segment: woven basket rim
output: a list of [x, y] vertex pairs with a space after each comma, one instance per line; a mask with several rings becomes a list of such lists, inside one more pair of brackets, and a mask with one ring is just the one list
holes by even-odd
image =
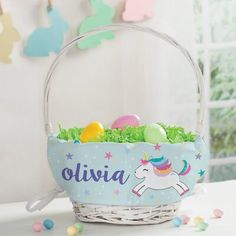
[[132, 207], [110, 206], [95, 206], [91, 204], [79, 204], [75, 202], [72, 202], [75, 215], [77, 219], [83, 222], [92, 223], [104, 223], [116, 225], [143, 225], [158, 224], [166, 222], [171, 220], [175, 217], [177, 213], [179, 208], [180, 202], [172, 204], [161, 205], [154, 207]]

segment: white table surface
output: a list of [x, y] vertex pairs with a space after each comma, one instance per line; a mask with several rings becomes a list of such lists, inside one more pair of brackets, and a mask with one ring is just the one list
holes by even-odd
[[[83, 235], [97, 236], [99, 235], [104, 236], [108, 235], [117, 236], [148, 236], [146, 235], [155, 236], [161, 235], [163, 236], [185, 236], [197, 235], [220, 236], [236, 236], [236, 181], [228, 181], [226, 182], [205, 184], [207, 191], [205, 194], [197, 195], [187, 198], [182, 202], [179, 214], [187, 214], [192, 217], [197, 216], [202, 216], [209, 224], [209, 228], [204, 232], [199, 232], [191, 221], [189, 225], [182, 226], [179, 228], [173, 228], [170, 222], [159, 225], [137, 226], [117, 226], [105, 224], [85, 224], [85, 229]], [[29, 213], [25, 210], [25, 202], [6, 204], [0, 204], [0, 236], [10, 236], [14, 235], [19, 236], [45, 235], [50, 236], [66, 236], [66, 228], [74, 223], [75, 219], [72, 210], [72, 206], [68, 199], [64, 198], [55, 200], [41, 212]], [[44, 231], [40, 233], [36, 233], [32, 231], [31, 227], [34, 222], [42, 220], [46, 218], [50, 218], [54, 220], [56, 225], [53, 231]], [[221, 208], [226, 213], [222, 219], [214, 219], [212, 212], [214, 208]]]

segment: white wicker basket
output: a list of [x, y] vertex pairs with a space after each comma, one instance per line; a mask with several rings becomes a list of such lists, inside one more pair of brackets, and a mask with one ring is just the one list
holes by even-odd
[[180, 203], [162, 205], [150, 207], [144, 206], [131, 207], [115, 206], [104, 206], [98, 205], [80, 204], [72, 201], [74, 211], [77, 217], [80, 221], [87, 222], [95, 222], [115, 224], [123, 225], [135, 225], [156, 224], [163, 223], [170, 220], [174, 218], [178, 210]]
[[[100, 222], [114, 224], [139, 225], [148, 224], [157, 224], [171, 220], [176, 215], [180, 202], [172, 202], [169, 204], [161, 204], [156, 206], [144, 205], [137, 205], [133, 204], [129, 206], [124, 206], [114, 205], [107, 202], [107, 204], [94, 204], [79, 202], [72, 200], [74, 211], [78, 219], [85, 222]], [[197, 129], [197, 133], [201, 136], [203, 128], [203, 120], [205, 107], [204, 90], [203, 78], [202, 77], [201, 72], [198, 66], [193, 60], [187, 50], [177, 43], [174, 39], [167, 35], [145, 27], [127, 24], [116, 24], [114, 25], [106, 26], [87, 33], [74, 39], [69, 44], [65, 46], [52, 64], [47, 75], [44, 93], [44, 114], [46, 134], [49, 136], [53, 134], [51, 122], [49, 101], [50, 97], [50, 91], [53, 74], [59, 62], [62, 58], [76, 43], [85, 38], [97, 34], [95, 33], [104, 32], [110, 30], [116, 31], [125, 29], [126, 30], [131, 30], [145, 33], [167, 42], [179, 50], [191, 65], [198, 83], [200, 92], [200, 115]], [[55, 190], [44, 196], [35, 199], [27, 204], [27, 208], [30, 212], [36, 209], [42, 209], [47, 203], [53, 199], [57, 193], [63, 191], [61, 190]], [[32, 207], [35, 201], [40, 199], [42, 201], [37, 207]], [[69, 192], [68, 193], [69, 197], [72, 199]], [[63, 187], [59, 184], [62, 189]]]

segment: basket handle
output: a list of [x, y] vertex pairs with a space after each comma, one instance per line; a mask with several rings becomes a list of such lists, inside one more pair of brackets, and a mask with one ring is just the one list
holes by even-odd
[[53, 77], [54, 72], [57, 67], [60, 60], [74, 45], [83, 39], [88, 38], [86, 37], [92, 36], [98, 33], [109, 31], [111, 30], [116, 31], [124, 29], [142, 32], [151, 35], [164, 41], [168, 43], [176, 48], [180, 51], [190, 64], [193, 70], [198, 84], [200, 95], [200, 113], [197, 125], [196, 132], [203, 136], [203, 127], [204, 115], [206, 107], [205, 96], [205, 91], [202, 73], [198, 65], [194, 61], [189, 52], [185, 48], [175, 41], [175, 39], [164, 33], [159, 32], [147, 27], [140, 26], [131, 24], [127, 24], [123, 23], [124, 24], [114, 24], [102, 27], [86, 33], [75, 38], [64, 47], [60, 52], [51, 65], [46, 77], [45, 85], [44, 90], [44, 119], [45, 131], [47, 135], [53, 134], [52, 127], [50, 111], [50, 95], [51, 85]]

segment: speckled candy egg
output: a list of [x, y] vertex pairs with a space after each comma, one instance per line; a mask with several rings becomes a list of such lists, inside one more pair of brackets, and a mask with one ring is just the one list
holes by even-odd
[[165, 130], [160, 125], [153, 123], [155, 124], [152, 124], [146, 125], [146, 127], [144, 131], [144, 137], [145, 141], [154, 144], [160, 143], [164, 143], [168, 142], [167, 136]]
[[201, 222], [201, 223], [197, 225], [197, 226], [200, 231], [204, 231], [208, 228], [208, 224], [205, 222]]
[[140, 119], [137, 115], [133, 114], [128, 115], [122, 116], [115, 120], [112, 125], [112, 129], [122, 129], [122, 130], [127, 126], [133, 126], [131, 127], [139, 126], [140, 124]]
[[104, 129], [102, 124], [98, 122], [93, 122], [89, 124], [89, 125], [84, 128], [80, 136], [80, 140], [82, 143], [91, 142], [95, 141], [95, 142], [100, 140], [104, 133]]
[[193, 220], [195, 225], [197, 226], [203, 222], [204, 222], [204, 219], [202, 217], [198, 216], [193, 219], [195, 220]]
[[181, 218], [179, 217], [175, 217], [172, 221], [173, 226], [176, 227], [180, 227], [182, 224], [183, 223]]
[[34, 232], [41, 232], [43, 228], [42, 224], [39, 222], [37, 222], [33, 224], [32, 228]]
[[219, 209], [215, 209], [213, 212], [214, 216], [217, 218], [222, 218], [224, 214], [224, 212], [223, 211]]
[[43, 221], [43, 223], [44, 227], [48, 230], [50, 230], [54, 227], [54, 223], [51, 219], [47, 219]]
[[82, 223], [75, 223], [74, 225], [77, 229], [79, 233], [83, 232], [84, 226]]
[[76, 236], [77, 235], [79, 231], [78, 230], [75, 226], [70, 226], [67, 228], [67, 232], [68, 236]]
[[183, 224], [188, 224], [189, 223], [191, 218], [189, 216], [185, 215], [183, 215], [182, 218]]

